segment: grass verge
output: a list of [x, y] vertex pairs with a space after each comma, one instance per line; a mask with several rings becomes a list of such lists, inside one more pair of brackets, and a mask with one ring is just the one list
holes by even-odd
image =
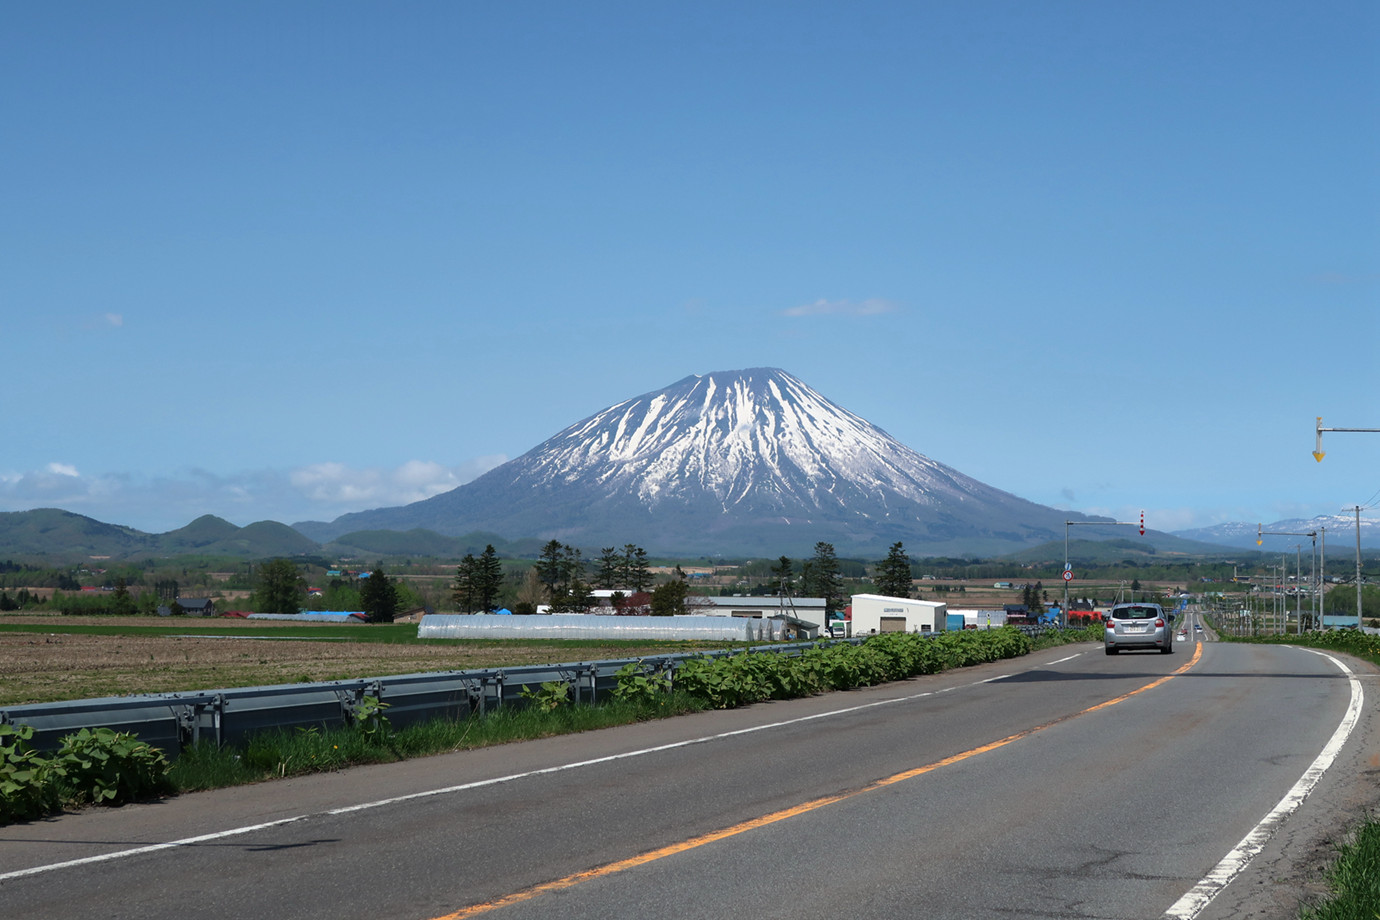
[[204, 743], [187, 748], [173, 763], [168, 775], [178, 792], [197, 791], [314, 773], [330, 772], [357, 765], [381, 763], [599, 729], [701, 711], [709, 705], [682, 693], [671, 693], [652, 703], [617, 701], [566, 706], [550, 710], [506, 707], [461, 721], [431, 720], [389, 732], [363, 732], [357, 729], [274, 731], [255, 735], [243, 749], [223, 748]]
[[[339, 770], [354, 765], [395, 762], [399, 760], [598, 729], [716, 708], [706, 697], [675, 691], [655, 694], [641, 700], [612, 699], [594, 704], [562, 705], [547, 709], [535, 707], [505, 707], [461, 721], [432, 720], [394, 731], [363, 731], [352, 727], [330, 730], [271, 731], [256, 736], [241, 750], [203, 744], [186, 749], [171, 766], [170, 777], [178, 791], [195, 791], [298, 775]], [[1045, 633], [1033, 640], [1031, 650], [1102, 639], [1100, 625], [1095, 629]]]
[[1327, 902], [1315, 908], [1305, 909], [1301, 914], [1302, 920], [1377, 920], [1380, 916], [1380, 823], [1371, 818], [1357, 830], [1350, 841], [1339, 846], [1337, 859], [1327, 872], [1326, 877], [1333, 890], [1333, 895]]

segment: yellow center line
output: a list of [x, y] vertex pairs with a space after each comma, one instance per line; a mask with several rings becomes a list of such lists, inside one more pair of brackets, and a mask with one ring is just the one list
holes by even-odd
[[861, 788], [816, 799], [731, 826], [541, 884], [489, 901], [480, 903], [437, 917], [432, 920], [461, 920], [504, 907], [532, 900], [542, 895], [571, 888], [590, 880], [608, 876], [719, 841], [907, 780], [997, 749], [1073, 718], [1109, 707], [1162, 685], [1196, 665], [1202, 655], [1202, 644], [1197, 644], [1192, 659], [1172, 673], [1127, 693], [1080, 711], [928, 764], [876, 780]]

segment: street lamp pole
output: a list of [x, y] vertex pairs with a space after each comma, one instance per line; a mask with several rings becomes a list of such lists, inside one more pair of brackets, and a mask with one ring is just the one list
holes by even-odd
[[[1323, 431], [1347, 432], [1380, 433], [1380, 429], [1374, 428], [1354, 428], [1326, 427], [1322, 426], [1322, 417], [1316, 417], [1315, 429], [1316, 433], [1315, 449], [1313, 455], [1316, 461], [1321, 462], [1325, 455], [1322, 449], [1322, 435]], [[1360, 516], [1360, 507], [1356, 505], [1357, 555], [1356, 590], [1357, 594], [1357, 627], [1359, 631], [1362, 627], [1361, 549]]]
[[1140, 536], [1145, 534], [1144, 514], [1142, 510], [1140, 522], [1102, 521], [1065, 521], [1064, 558], [1064, 569], [1061, 576], [1064, 584], [1063, 599], [1060, 628], [1066, 627], [1068, 620], [1069, 598], [1069, 585], [1072, 579], [1071, 567], [1069, 557], [1069, 526], [1139, 526]]
[[1316, 417], [1316, 440], [1313, 455], [1316, 461], [1321, 462], [1326, 453], [1322, 450], [1322, 432], [1347, 432], [1380, 433], [1380, 429], [1372, 428], [1358, 428], [1322, 427], [1322, 417]]
[[[1314, 559], [1316, 558], [1317, 542], [1317, 531], [1307, 532], [1263, 532], [1263, 525], [1258, 524], [1258, 533], [1257, 546], [1262, 544], [1264, 535], [1286, 535], [1309, 536], [1313, 541], [1313, 549]], [[1300, 606], [1297, 593], [1301, 586], [1301, 544], [1296, 547], [1298, 551], [1298, 561], [1296, 567], [1296, 617], [1299, 621], [1299, 629], [1302, 633], [1302, 624]], [[1285, 608], [1287, 624], [1287, 602]]]

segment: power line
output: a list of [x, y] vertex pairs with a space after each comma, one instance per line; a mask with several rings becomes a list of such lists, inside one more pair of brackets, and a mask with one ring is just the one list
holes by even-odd
[[1378, 499], [1380, 499], [1380, 488], [1365, 503], [1362, 503], [1360, 507], [1366, 510], [1369, 510], [1374, 507]]

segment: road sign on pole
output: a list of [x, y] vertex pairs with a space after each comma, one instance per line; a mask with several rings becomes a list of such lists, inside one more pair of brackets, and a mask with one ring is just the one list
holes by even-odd
[[1065, 570], [1062, 576], [1063, 580], [1067, 582], [1071, 582], [1074, 577], [1073, 573], [1069, 570]]

